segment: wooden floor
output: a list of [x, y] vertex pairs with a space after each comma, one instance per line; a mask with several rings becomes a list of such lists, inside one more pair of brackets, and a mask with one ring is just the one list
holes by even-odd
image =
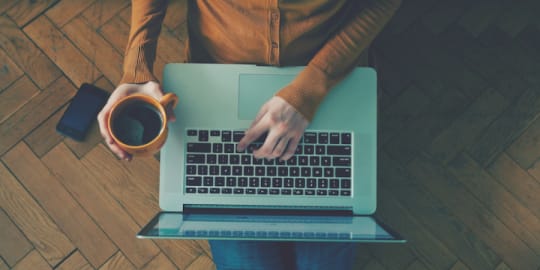
[[[361, 245], [356, 269], [540, 269], [540, 75], [540, 0], [458, 0], [452, 1], [406, 0], [399, 12], [377, 41], [382, 87], [379, 146], [379, 196], [377, 216], [402, 234], [409, 242], [404, 245], [375, 244]], [[0, 1], [0, 269], [214, 269], [206, 241], [160, 241], [138, 240], [133, 236], [158, 209], [158, 162], [155, 158], [137, 159], [129, 163], [119, 161], [103, 146], [96, 125], [86, 143], [77, 143], [56, 134], [53, 128], [79, 85], [84, 82], [91, 82], [111, 91], [120, 78], [123, 51], [129, 30], [130, 5], [128, 0]], [[185, 36], [185, 3], [172, 0], [160, 40], [156, 69], [159, 77], [164, 63], [181, 61], [182, 41]]]

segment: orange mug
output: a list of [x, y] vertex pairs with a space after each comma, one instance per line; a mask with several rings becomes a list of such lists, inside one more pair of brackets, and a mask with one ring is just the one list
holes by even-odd
[[107, 121], [108, 128], [114, 141], [121, 149], [134, 156], [149, 156], [159, 151], [164, 144], [168, 133], [166, 107], [174, 108], [178, 102], [178, 97], [172, 93], [167, 93], [159, 101], [149, 95], [135, 94], [122, 98], [113, 105]]

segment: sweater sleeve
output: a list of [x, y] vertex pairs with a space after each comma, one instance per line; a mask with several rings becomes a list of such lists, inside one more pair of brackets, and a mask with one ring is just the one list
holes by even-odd
[[402, 0], [371, 0], [367, 5], [362, 8], [331, 38], [322, 47], [311, 60], [306, 67], [293, 81], [290, 85], [280, 90], [276, 95], [282, 97], [300, 112], [310, 121], [312, 120], [318, 107], [330, 89], [340, 81], [357, 65], [359, 57], [362, 53], [371, 43], [397, 10]]
[[132, 7], [131, 24], [129, 36], [124, 58], [123, 69], [123, 75], [120, 84], [125, 83], [143, 83], [149, 81], [159, 81], [153, 74], [153, 66], [155, 59], [158, 38], [161, 30], [161, 26], [167, 9], [167, 0], [132, 0]]

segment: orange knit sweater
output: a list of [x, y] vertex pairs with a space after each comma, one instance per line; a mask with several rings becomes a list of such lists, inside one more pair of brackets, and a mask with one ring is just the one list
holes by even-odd
[[[234, 63], [248, 63], [279, 66], [302, 65], [307, 67], [284, 89], [276, 89], [276, 95], [285, 99], [309, 120], [313, 118], [318, 106], [328, 91], [357, 65], [361, 55], [396, 11], [402, 0], [244, 0], [238, 1], [230, 0], [208, 1], [199, 0], [188, 2], [188, 18], [189, 40], [187, 57], [190, 61], [201, 62]], [[152, 73], [156, 52], [157, 41], [167, 6], [167, 0], [132, 0], [132, 9], [131, 28], [124, 61], [124, 74], [120, 83], [141, 83], [152, 80], [157, 80]]]

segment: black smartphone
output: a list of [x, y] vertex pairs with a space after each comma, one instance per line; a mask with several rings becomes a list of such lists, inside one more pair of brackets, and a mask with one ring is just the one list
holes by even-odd
[[110, 94], [104, 90], [90, 84], [83, 83], [72, 100], [56, 127], [57, 132], [78, 141], [83, 141], [94, 120], [96, 122], [97, 115], [106, 103]]

